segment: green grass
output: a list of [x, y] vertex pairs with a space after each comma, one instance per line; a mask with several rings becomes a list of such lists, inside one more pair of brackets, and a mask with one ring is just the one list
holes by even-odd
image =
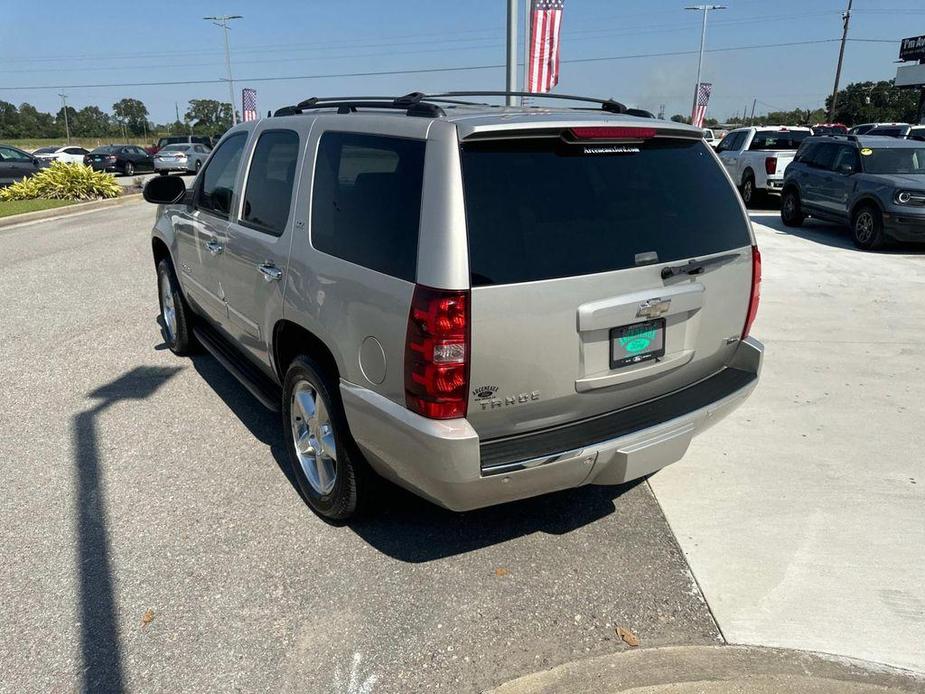
[[36, 200], [31, 200], [0, 202], [0, 217], [4, 217], [24, 213], [56, 208], [71, 205], [77, 201], [64, 200], [34, 199]]

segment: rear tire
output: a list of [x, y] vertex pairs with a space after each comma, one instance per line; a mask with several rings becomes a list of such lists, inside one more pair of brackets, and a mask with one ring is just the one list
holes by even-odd
[[175, 354], [182, 356], [194, 352], [195, 342], [191, 332], [191, 322], [192, 314], [183, 296], [170, 261], [165, 258], [158, 263], [157, 271], [161, 329], [164, 341]]
[[877, 208], [871, 205], [864, 205], [855, 212], [852, 221], [852, 238], [857, 248], [864, 250], [877, 250], [882, 248], [884, 242], [882, 213]]
[[758, 192], [755, 186], [755, 180], [753, 174], [746, 174], [741, 187], [741, 195], [744, 203], [747, 208], [752, 208], [757, 205], [758, 197]]
[[307, 503], [314, 512], [327, 521], [342, 522], [354, 517], [367, 505], [372, 479], [372, 473], [349, 432], [336, 379], [309, 357], [303, 355], [295, 358], [287, 369], [283, 385], [282, 404], [282, 424], [291, 470]]
[[784, 224], [789, 227], [798, 227], [802, 226], [806, 215], [802, 212], [799, 195], [794, 189], [789, 189], [783, 192], [781, 202], [781, 219]]
[[130, 162], [126, 162], [124, 166], [124, 172], [125, 176], [132, 176], [134, 173], [134, 165]]

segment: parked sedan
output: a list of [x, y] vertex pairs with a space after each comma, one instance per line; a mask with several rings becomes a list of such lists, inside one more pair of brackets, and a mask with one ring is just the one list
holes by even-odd
[[154, 162], [153, 157], [140, 147], [135, 145], [109, 145], [98, 147], [83, 157], [83, 162], [96, 170], [115, 172], [120, 172], [128, 176], [134, 175], [136, 171], [148, 170], [154, 172]]
[[166, 175], [171, 171], [198, 172], [202, 165], [208, 157], [210, 150], [205, 144], [170, 144], [158, 151], [154, 158], [154, 164], [155, 170], [162, 175]]
[[23, 178], [31, 176], [41, 169], [39, 161], [32, 155], [20, 149], [6, 145], [0, 145], [0, 187], [8, 185]]
[[904, 139], [921, 140], [925, 139], [925, 126], [918, 126], [907, 124], [893, 124], [889, 125], [881, 125], [870, 130], [866, 135], [873, 136], [880, 136]]
[[42, 164], [49, 164], [53, 161], [61, 161], [67, 163], [83, 163], [85, 155], [90, 152], [82, 147], [72, 146], [56, 146], [41, 147], [32, 153]]

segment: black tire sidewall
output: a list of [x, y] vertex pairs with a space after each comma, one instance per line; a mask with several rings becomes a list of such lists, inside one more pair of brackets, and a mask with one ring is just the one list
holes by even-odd
[[[878, 209], [870, 205], [865, 205], [857, 210], [852, 218], [851, 230], [852, 240], [857, 247], [863, 250], [876, 250], [882, 247], [883, 243], [883, 226], [882, 215]], [[871, 213], [873, 220], [873, 233], [871, 239], [865, 242], [859, 241], [857, 234], [857, 222], [861, 214], [867, 211]]]
[[127, 176], [131, 176], [134, 172], [134, 168], [131, 162], [127, 162], [124, 166], [124, 174]]
[[[741, 192], [742, 194], [743, 201], [748, 208], [752, 207], [755, 203], [757, 193], [755, 187], [755, 182], [753, 176], [747, 175], [743, 180]], [[746, 191], [748, 187], [750, 183], [751, 195], [746, 198]]]
[[[368, 473], [365, 462], [350, 434], [336, 382], [310, 357], [302, 355], [295, 358], [287, 370], [283, 385], [282, 400], [282, 425], [291, 471], [306, 502], [318, 516], [329, 522], [342, 522], [354, 516], [362, 506], [365, 488], [368, 483]], [[297, 456], [291, 429], [291, 399], [296, 383], [306, 380], [323, 400], [333, 423], [337, 458], [335, 463], [336, 477], [334, 489], [328, 495], [321, 495], [311, 486], [302, 469]]]
[[190, 314], [179, 287], [173, 267], [169, 260], [163, 259], [158, 263], [157, 270], [159, 317], [163, 322], [163, 304], [161, 296], [162, 283], [168, 283], [173, 296], [177, 327], [174, 335], [169, 337], [165, 325], [161, 325], [163, 339], [169, 348], [176, 354], [181, 356], [190, 353], [193, 344], [190, 335]]
[[[793, 190], [788, 190], [783, 193], [781, 201], [781, 218], [784, 224], [788, 226], [800, 226], [806, 217], [802, 212], [798, 193]], [[787, 204], [788, 198], [792, 198], [794, 202], [793, 205], [793, 215], [787, 214]]]

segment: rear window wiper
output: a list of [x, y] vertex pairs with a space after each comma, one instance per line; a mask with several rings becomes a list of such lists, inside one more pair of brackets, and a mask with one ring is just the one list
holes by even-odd
[[667, 267], [662, 268], [661, 273], [662, 280], [666, 280], [672, 277], [684, 274], [693, 275], [701, 274], [708, 267], [714, 265], [727, 263], [739, 257], [741, 253], [731, 253], [702, 260], [698, 260], [694, 259], [683, 265]]

